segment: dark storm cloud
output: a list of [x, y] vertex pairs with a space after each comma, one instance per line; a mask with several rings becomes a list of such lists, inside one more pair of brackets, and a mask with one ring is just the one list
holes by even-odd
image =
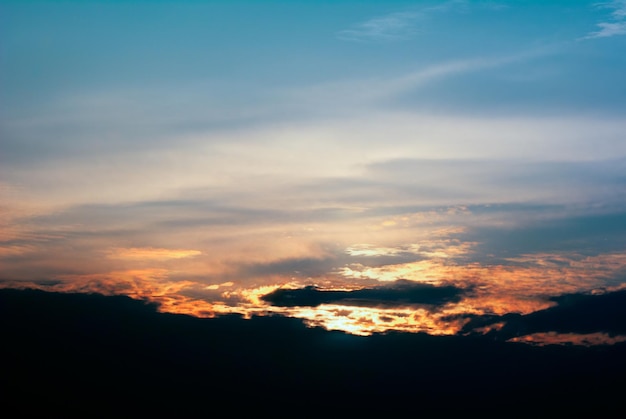
[[299, 289], [278, 289], [262, 297], [262, 299], [276, 306], [317, 306], [323, 304], [339, 304], [374, 307], [400, 307], [414, 305], [424, 305], [437, 306], [459, 301], [464, 290], [453, 286], [435, 286], [428, 284], [417, 284], [402, 279], [390, 285], [349, 291], [324, 290], [313, 286], [309, 286]]

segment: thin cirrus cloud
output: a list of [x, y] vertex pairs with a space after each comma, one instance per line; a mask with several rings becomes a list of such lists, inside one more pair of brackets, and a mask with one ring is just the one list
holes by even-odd
[[371, 41], [377, 42], [386, 41], [396, 41], [410, 39], [416, 33], [415, 24], [416, 20], [422, 15], [416, 12], [397, 12], [369, 20], [353, 26], [352, 28], [343, 30], [337, 33], [337, 37], [341, 40], [362, 42]]
[[452, 0], [436, 6], [425, 7], [419, 10], [414, 9], [391, 13], [373, 18], [363, 22], [356, 24], [349, 28], [342, 30], [337, 33], [337, 38], [344, 41], [363, 42], [388, 42], [408, 40], [414, 37], [419, 31], [418, 26], [419, 22], [437, 13], [445, 12], [453, 10], [465, 10], [467, 6], [467, 2], [463, 0]]
[[586, 37], [587, 39], [596, 38], [604, 38], [622, 35], [626, 35], [626, 22], [604, 22], [602, 23], [598, 23], [600, 30], [591, 33]]
[[612, 10], [611, 17], [609, 21], [597, 23], [599, 30], [590, 33], [583, 39], [603, 38], [607, 38], [622, 35], [626, 35], [626, 1], [622, 0], [615, 0], [611, 2], [597, 4], [596, 7]]

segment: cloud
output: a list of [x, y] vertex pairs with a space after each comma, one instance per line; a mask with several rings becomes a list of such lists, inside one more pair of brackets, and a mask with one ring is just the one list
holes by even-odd
[[[121, 295], [130, 297], [134, 299], [148, 301], [155, 304], [161, 312], [190, 314], [199, 317], [212, 317], [215, 311], [212, 303], [185, 295], [185, 292], [203, 288], [202, 284], [186, 280], [172, 280], [170, 276], [171, 272], [165, 269], [154, 268], [136, 269], [87, 274], [72, 274], [58, 275], [55, 280], [35, 281], [6, 281], [0, 280], [0, 288], [29, 289], [66, 293], [100, 294], [110, 296]], [[229, 286], [229, 283], [224, 283], [219, 286]]]
[[[524, 66], [555, 54], [562, 48], [556, 44], [552, 44], [518, 50], [478, 55], [467, 55], [425, 64], [408, 71], [391, 75], [365, 77], [328, 81], [282, 91], [282, 97], [278, 97], [277, 103], [288, 103], [293, 116], [312, 115], [335, 119], [339, 113], [348, 116], [357, 116], [364, 121], [363, 112], [375, 111], [379, 114], [391, 104], [406, 106], [408, 103], [419, 104], [428, 104], [427, 109], [431, 108], [434, 100], [440, 100], [432, 94], [442, 88], [441, 93], [445, 93], [447, 84], [452, 81], [466, 79], [466, 83], [474, 83], [468, 80], [486, 73], [509, 70], [507, 74]], [[476, 97], [472, 97], [472, 106], [479, 105], [490, 92], [482, 91], [480, 100], [476, 101]], [[427, 94], [415, 95], [424, 89]], [[497, 83], [499, 79], [494, 79], [489, 83]], [[396, 115], [402, 115], [395, 109]], [[461, 88], [459, 94], [464, 93]]]
[[[379, 193], [385, 190], [388, 197], [395, 196], [399, 197], [417, 194], [442, 199], [451, 198], [450, 202], [462, 200], [467, 203], [473, 200], [495, 203], [499, 200], [512, 201], [532, 201], [545, 203], [583, 202], [593, 200], [615, 201], [610, 197], [620, 195], [625, 191], [624, 174], [625, 159], [601, 159], [597, 161], [524, 161], [511, 157], [496, 159], [473, 159], [469, 158], [449, 159], [418, 159], [404, 158], [376, 162], [367, 166], [368, 173], [371, 178], [371, 188]], [[500, 146], [494, 140], [493, 147]], [[468, 147], [466, 156], [472, 152]]]
[[422, 15], [416, 12], [397, 12], [371, 19], [362, 23], [354, 25], [352, 28], [343, 30], [337, 33], [337, 37], [342, 40], [347, 41], [374, 41], [378, 42], [385, 41], [395, 41], [408, 39], [416, 33], [414, 25], [415, 21]]
[[436, 6], [426, 7], [419, 10], [408, 10], [400, 12], [396, 12], [373, 18], [361, 23], [355, 24], [350, 28], [337, 32], [337, 38], [344, 41], [363, 42], [384, 42], [401, 41], [411, 39], [418, 31], [416, 26], [419, 21], [428, 17], [436, 13], [447, 12], [453, 10], [466, 11], [468, 6], [466, 0], [452, 0]]
[[598, 31], [590, 33], [585, 39], [598, 38], [603, 38], [626, 34], [626, 22], [605, 22], [596, 24], [602, 29]]
[[611, 16], [612, 15], [614, 19], [626, 19], [626, 0], [614, 0], [610, 2], [600, 3], [596, 6], [610, 9], [612, 10]]
[[130, 260], [154, 260], [175, 259], [186, 258], [199, 255], [203, 252], [197, 250], [179, 249], [149, 248], [117, 248], [109, 250], [108, 254], [108, 258]]
[[312, 277], [320, 277], [336, 267], [337, 262], [336, 257], [325, 254], [320, 254], [319, 257], [310, 257], [288, 258], [279, 260], [275, 260], [264, 263], [255, 263], [242, 266], [238, 273], [248, 276], [253, 276], [286, 275]]
[[[461, 240], [479, 242], [475, 248], [478, 253], [490, 255], [495, 258], [508, 258], [507, 263], [516, 262], [525, 264], [525, 259], [511, 259], [512, 255], [538, 255], [544, 252], [582, 251], [595, 255], [613, 252], [626, 247], [626, 211], [622, 208], [611, 211], [605, 210], [594, 213], [577, 214], [571, 213], [565, 217], [557, 207], [551, 210], [546, 207], [533, 209], [529, 207], [519, 212], [511, 207], [506, 210], [506, 218], [516, 216], [516, 225], [505, 225], [502, 221], [496, 228], [494, 224], [481, 226], [476, 224], [461, 235]], [[480, 218], [480, 213], [484, 211], [493, 211], [491, 220], [497, 219], [495, 213], [506, 208], [495, 205], [487, 208], [471, 207], [476, 219]]]
[[611, 21], [601, 22], [597, 24], [600, 29], [587, 35], [583, 39], [605, 38], [622, 35], [626, 35], [626, 0], [616, 0], [609, 2], [596, 4], [596, 7], [612, 10], [611, 17], [612, 17]]
[[479, 316], [467, 316], [471, 319], [464, 327], [460, 333], [467, 333], [473, 331], [486, 332], [493, 336], [505, 340], [542, 345], [549, 344], [574, 344], [587, 346], [597, 344], [612, 344], [626, 340], [626, 327], [621, 320], [626, 317], [626, 289], [612, 292], [584, 293], [567, 294], [549, 299], [556, 302], [555, 306], [523, 315], [510, 313], [500, 316], [489, 315]]
[[411, 305], [427, 305], [436, 306], [458, 301], [463, 291], [459, 288], [451, 286], [435, 286], [428, 284], [418, 284], [403, 280], [399, 280], [390, 285], [349, 291], [337, 290], [326, 290], [311, 286], [299, 289], [278, 289], [262, 297], [263, 300], [277, 306], [318, 306], [324, 304], [340, 304], [362, 306], [405, 307]]

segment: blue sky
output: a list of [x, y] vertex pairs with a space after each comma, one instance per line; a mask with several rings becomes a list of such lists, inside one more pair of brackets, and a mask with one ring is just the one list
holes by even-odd
[[[200, 301], [215, 311], [270, 310], [256, 297], [279, 286], [366, 287], [400, 279], [468, 287], [478, 282], [491, 291], [477, 298], [485, 311], [507, 310], [485, 301], [505, 294], [536, 302], [522, 309], [511, 302], [510, 310], [530, 310], [546, 306], [548, 294], [621, 287], [625, 265], [621, 223], [626, 213], [626, 2], [453, 1], [292, 1], [288, 2], [164, 1], [0, 1], [0, 194], [2, 198], [0, 266], [5, 284], [52, 284], [56, 288], [98, 290], [167, 300], [170, 310], [193, 310]], [[312, 320], [311, 313], [280, 311]], [[487, 277], [501, 277], [502, 284], [488, 284]]]

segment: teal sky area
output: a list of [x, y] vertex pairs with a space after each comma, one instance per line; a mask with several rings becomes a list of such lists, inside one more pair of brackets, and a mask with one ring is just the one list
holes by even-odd
[[[125, 294], [154, 299], [172, 311], [197, 313], [275, 311], [346, 330], [376, 330], [386, 327], [374, 315], [324, 307], [314, 314], [269, 306], [257, 297], [280, 287], [297, 288], [313, 284], [323, 288], [360, 289], [403, 280], [484, 290], [448, 307], [448, 314], [462, 312], [471, 304], [481, 313], [529, 312], [549, 306], [550, 295], [622, 288], [626, 276], [626, 72], [626, 1], [88, 1], [1, 1], [0, 6], [0, 261], [0, 279], [5, 286], [28, 286]], [[448, 331], [435, 311], [425, 311], [431, 330]], [[388, 327], [407, 330], [415, 324], [387, 323]]]
[[504, 106], [520, 111], [517, 107], [572, 108], [590, 112], [600, 106], [606, 112], [623, 110], [623, 86], [620, 82], [625, 58], [617, 52], [623, 47], [624, 19], [623, 2], [497, 2], [481, 1], [415, 2], [335, 1], [305, 2], [99, 1], [4, 2], [3, 7], [3, 95], [9, 103], [21, 103], [25, 108], [69, 95], [113, 89], [172, 89], [184, 96], [180, 89], [209, 89], [208, 85], [228, 85], [228, 100], [250, 101], [255, 95], [278, 89], [293, 89], [359, 80], [363, 83], [402, 78], [410, 74], [456, 64], [463, 67], [439, 75], [447, 80], [430, 83], [421, 94], [407, 87], [397, 99], [402, 105], [433, 109], [484, 107], [491, 110]]

